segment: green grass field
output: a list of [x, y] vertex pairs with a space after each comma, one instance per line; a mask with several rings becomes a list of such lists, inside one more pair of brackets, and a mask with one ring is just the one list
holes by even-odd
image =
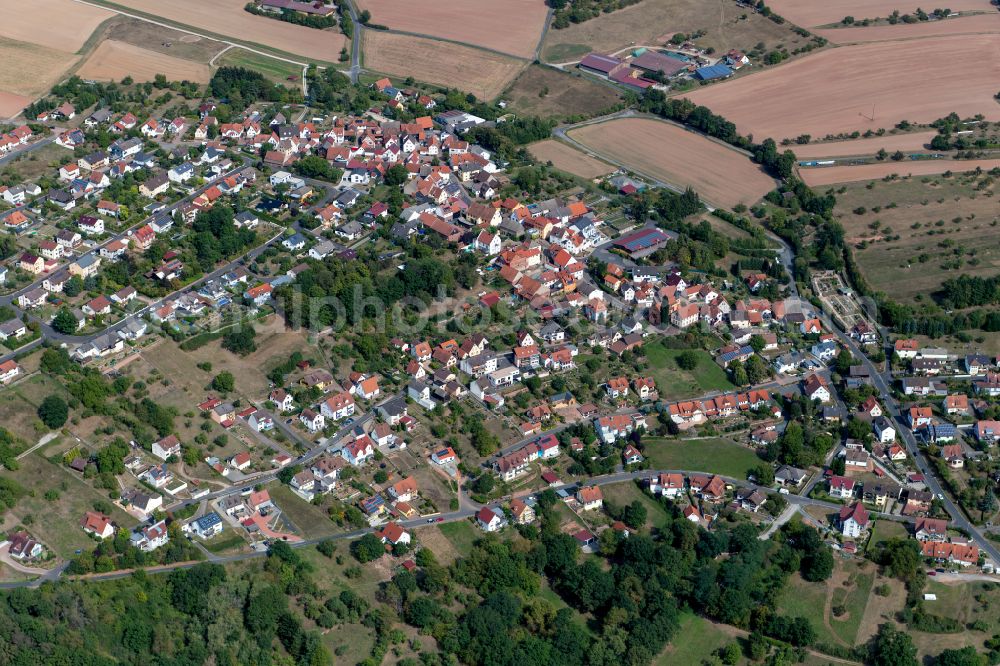
[[867, 547], [870, 551], [877, 543], [888, 541], [894, 538], [905, 539], [909, 537], [909, 533], [905, 525], [898, 522], [887, 520], [880, 520], [875, 522], [870, 540]]
[[644, 492], [633, 482], [626, 482], [602, 486], [605, 502], [612, 502], [617, 505], [622, 506], [629, 504], [637, 500], [647, 509], [646, 528], [650, 528], [660, 523], [666, 516], [666, 511], [659, 503]]
[[234, 530], [230, 528], [226, 528], [223, 532], [203, 544], [207, 550], [215, 554], [219, 554], [229, 551], [237, 551], [247, 545], [246, 540]]
[[481, 532], [469, 522], [465, 520], [461, 520], [448, 523], [443, 523], [438, 526], [441, 532], [452, 544], [457, 551], [463, 556], [467, 556], [472, 550], [474, 542], [481, 536]]
[[301, 77], [302, 69], [297, 65], [258, 54], [237, 47], [230, 49], [221, 55], [216, 61], [216, 66], [229, 66], [242, 67], [258, 71], [274, 81], [288, 84], [288, 76]]
[[[783, 613], [792, 617], [803, 617], [809, 620], [816, 632], [818, 641], [832, 645], [853, 646], [858, 636], [858, 632], [870, 597], [875, 575], [871, 563], [837, 560], [833, 577], [825, 582], [812, 583], [804, 581], [799, 575], [793, 575], [779, 597], [777, 607]], [[839, 618], [831, 611], [841, 605], [845, 611]], [[831, 609], [828, 626], [825, 620], [827, 606]]]
[[680, 628], [671, 644], [657, 658], [654, 662], [654, 666], [671, 666], [685, 664], [700, 664], [711, 656], [718, 649], [731, 642], [737, 640], [728, 635], [715, 624], [697, 615], [687, 614], [681, 618]]
[[318, 538], [335, 534], [337, 526], [328, 516], [325, 509], [313, 505], [295, 494], [288, 486], [278, 483], [273, 483], [267, 487], [272, 499], [282, 511], [285, 518], [295, 526], [304, 538]]
[[648, 438], [644, 440], [645, 454], [654, 469], [678, 469], [720, 474], [741, 479], [746, 478], [747, 470], [760, 463], [760, 459], [752, 450], [728, 440], [715, 438], [692, 440], [675, 440], [656, 438]]
[[701, 396], [713, 391], [725, 392], [736, 388], [729, 380], [724, 370], [716, 364], [708, 353], [702, 350], [694, 350], [699, 358], [698, 365], [691, 371], [682, 370], [676, 363], [676, 357], [685, 350], [669, 349], [660, 344], [650, 344], [644, 349], [651, 368], [650, 374], [654, 377], [660, 397], [665, 400], [676, 400]]

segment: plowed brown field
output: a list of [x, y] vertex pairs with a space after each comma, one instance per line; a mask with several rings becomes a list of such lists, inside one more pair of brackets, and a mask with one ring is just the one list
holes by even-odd
[[949, 171], [962, 172], [974, 170], [980, 166], [984, 171], [1000, 167], [1000, 159], [984, 160], [942, 160], [931, 160], [890, 162], [852, 166], [839, 166], [820, 168], [809, 168], [801, 169], [800, 174], [804, 182], [811, 186], [823, 186], [838, 183], [868, 180], [876, 180], [892, 174], [917, 176], [939, 174]]

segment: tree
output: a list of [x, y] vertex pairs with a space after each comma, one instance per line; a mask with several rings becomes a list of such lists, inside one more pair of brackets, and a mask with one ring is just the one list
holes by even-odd
[[397, 187], [405, 183], [408, 178], [408, 172], [402, 164], [397, 163], [388, 169], [385, 174], [384, 179], [385, 184], [391, 187]]
[[352, 553], [357, 560], [362, 563], [366, 563], [375, 560], [382, 556], [385, 552], [384, 546], [380, 539], [372, 533], [368, 533], [351, 544], [351, 549]]
[[961, 649], [946, 649], [936, 657], [933, 661], [934, 666], [984, 666], [988, 663], [985, 656], [978, 654], [975, 648], [970, 645]]
[[223, 371], [214, 377], [212, 381], [212, 389], [225, 393], [232, 392], [235, 388], [235, 379], [231, 372]]
[[228, 332], [223, 338], [222, 347], [233, 353], [241, 356], [245, 356], [256, 351], [255, 336], [255, 331], [251, 326]]
[[770, 464], [759, 464], [748, 470], [748, 476], [752, 476], [757, 484], [763, 486], [769, 486], [773, 485], [775, 480], [774, 470]]
[[77, 319], [67, 307], [62, 307], [53, 319], [51, 324], [53, 329], [62, 334], [71, 334], [76, 332], [78, 323]]
[[68, 406], [65, 400], [57, 395], [49, 395], [39, 406], [37, 412], [38, 416], [47, 427], [53, 430], [60, 428], [66, 423], [68, 416]]
[[834, 565], [834, 560], [830, 549], [821, 543], [805, 556], [802, 561], [801, 568], [801, 573], [804, 579], [811, 582], [820, 582], [828, 579], [832, 573]]
[[78, 275], [73, 275], [65, 284], [63, 290], [64, 294], [70, 297], [74, 297], [80, 294], [84, 288], [84, 281], [82, 277]]
[[910, 636], [897, 630], [891, 624], [882, 624], [879, 628], [878, 634], [874, 637], [869, 645], [869, 663], [873, 666], [917, 666], [916, 649]]
[[691, 371], [698, 365], [699, 357], [697, 353], [693, 350], [684, 350], [676, 358], [676, 362], [679, 368], [687, 371]]
[[642, 527], [645, 523], [647, 516], [647, 509], [639, 500], [635, 500], [624, 508], [622, 512], [622, 521], [627, 525], [635, 529]]

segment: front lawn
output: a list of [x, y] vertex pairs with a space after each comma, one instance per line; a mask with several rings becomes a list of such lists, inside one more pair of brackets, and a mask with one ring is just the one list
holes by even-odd
[[642, 441], [645, 447], [644, 454], [654, 469], [672, 469], [719, 474], [740, 479], [746, 478], [747, 471], [761, 462], [754, 451], [730, 440], [715, 438], [688, 440], [678, 440], [659, 438], [646, 438]]

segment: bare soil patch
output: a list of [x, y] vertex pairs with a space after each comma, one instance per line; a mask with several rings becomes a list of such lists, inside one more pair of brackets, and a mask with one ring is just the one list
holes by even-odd
[[889, 161], [872, 164], [801, 169], [800, 174], [804, 182], [813, 187], [845, 182], [879, 179], [892, 174], [917, 176], [939, 174], [949, 171], [962, 172], [974, 170], [978, 167], [986, 171], [1000, 166], [1000, 159], [984, 160], [954, 160], [941, 159], [937, 160], [903, 161]]
[[435, 85], [457, 88], [472, 93], [483, 100], [490, 100], [499, 95], [524, 67], [523, 61], [469, 47], [427, 39], [369, 30], [364, 33], [364, 63], [366, 68], [395, 77], [410, 77]]
[[173, 0], [166, 2], [159, 0], [115, 0], [115, 4], [169, 20], [183, 25], [247, 42], [256, 43], [309, 59], [315, 59], [336, 62], [340, 51], [346, 42], [344, 35], [335, 30], [318, 30], [248, 13], [244, 9], [246, 2], [242, 0]]
[[774, 187], [774, 181], [745, 155], [700, 135], [672, 124], [645, 118], [623, 118], [570, 130], [569, 136], [600, 155], [606, 156], [628, 166], [637, 172], [674, 184], [692, 187], [709, 202], [730, 207], [739, 203], [752, 204]]
[[528, 149], [532, 156], [542, 162], [552, 162], [556, 169], [585, 178], [592, 179], [611, 173], [615, 168], [576, 149], [560, 141], [553, 139], [547, 139], [529, 145]]
[[760, 41], [769, 48], [781, 43], [791, 51], [808, 42], [808, 38], [793, 33], [789, 25], [779, 25], [760, 15], [739, 7], [730, 0], [644, 0], [638, 4], [562, 29], [550, 29], [546, 36], [543, 49], [543, 61], [556, 63], [579, 60], [590, 51], [613, 52], [633, 46], [650, 45], [661, 45], [674, 34], [680, 32], [688, 34], [700, 30], [707, 31], [698, 41], [699, 45], [715, 48], [719, 53], [734, 48], [749, 51]]
[[994, 33], [1000, 32], [1000, 13], [963, 16], [950, 19], [909, 24], [903, 23], [891, 25], [826, 29], [815, 30], [815, 32], [834, 43], [843, 44], [897, 40], [946, 35]]
[[602, 114], [616, 105], [621, 98], [613, 86], [600, 84], [578, 72], [569, 73], [549, 67], [533, 65], [527, 68], [503, 94], [510, 110], [519, 114], [543, 116], [593, 116]]
[[[903, 119], [925, 124], [954, 112], [964, 117], [982, 114], [989, 120], [1000, 120], [1000, 106], [993, 97], [1000, 79], [1000, 41], [993, 35], [967, 35], [848, 46], [816, 53], [784, 65], [689, 93], [685, 96], [734, 122], [741, 133], [752, 133], [758, 141], [768, 136], [777, 140], [805, 134], [816, 136], [890, 128]], [[947, 52], [947, 58], [933, 56]]]
[[79, 69], [77, 73], [81, 78], [99, 80], [118, 80], [131, 75], [136, 81], [152, 81], [156, 74], [163, 74], [170, 80], [186, 80], [205, 84], [210, 78], [210, 70], [207, 64], [182, 59], [122, 42], [110, 40], [101, 43], [94, 52]]
[[22, 0], [0, 0], [0, 14], [4, 17], [0, 25], [0, 36], [36, 44], [64, 52], [72, 53], [80, 49], [98, 26], [105, 20], [113, 16], [112, 12], [69, 0], [31, 0], [30, 7]]
[[[805, 27], [812, 27], [840, 22], [845, 16], [852, 16], [859, 21], [865, 18], [871, 19], [888, 17], [894, 10], [899, 10], [901, 14], [911, 13], [922, 5], [915, 0], [909, 5], [898, 0], [839, 0], [835, 2], [817, 2], [813, 0], [773, 0], [768, 6], [776, 13], [795, 24]], [[956, 0], [946, 5], [953, 12], [991, 9], [988, 0]]]
[[499, 3], [492, 0], [431, 0], [422, 2], [417, 9], [411, 0], [362, 0], [359, 4], [361, 10], [368, 9], [372, 15], [372, 22], [394, 29], [462, 42], [497, 50], [511, 55], [528, 58], [533, 57], [546, 19], [548, 8], [543, 0], [505, 0]]
[[884, 136], [853, 140], [789, 146], [800, 160], [806, 160], [852, 156], [868, 156], [877, 154], [879, 150], [883, 149], [890, 153], [897, 151], [907, 152], [925, 150], [937, 131], [928, 131]]

